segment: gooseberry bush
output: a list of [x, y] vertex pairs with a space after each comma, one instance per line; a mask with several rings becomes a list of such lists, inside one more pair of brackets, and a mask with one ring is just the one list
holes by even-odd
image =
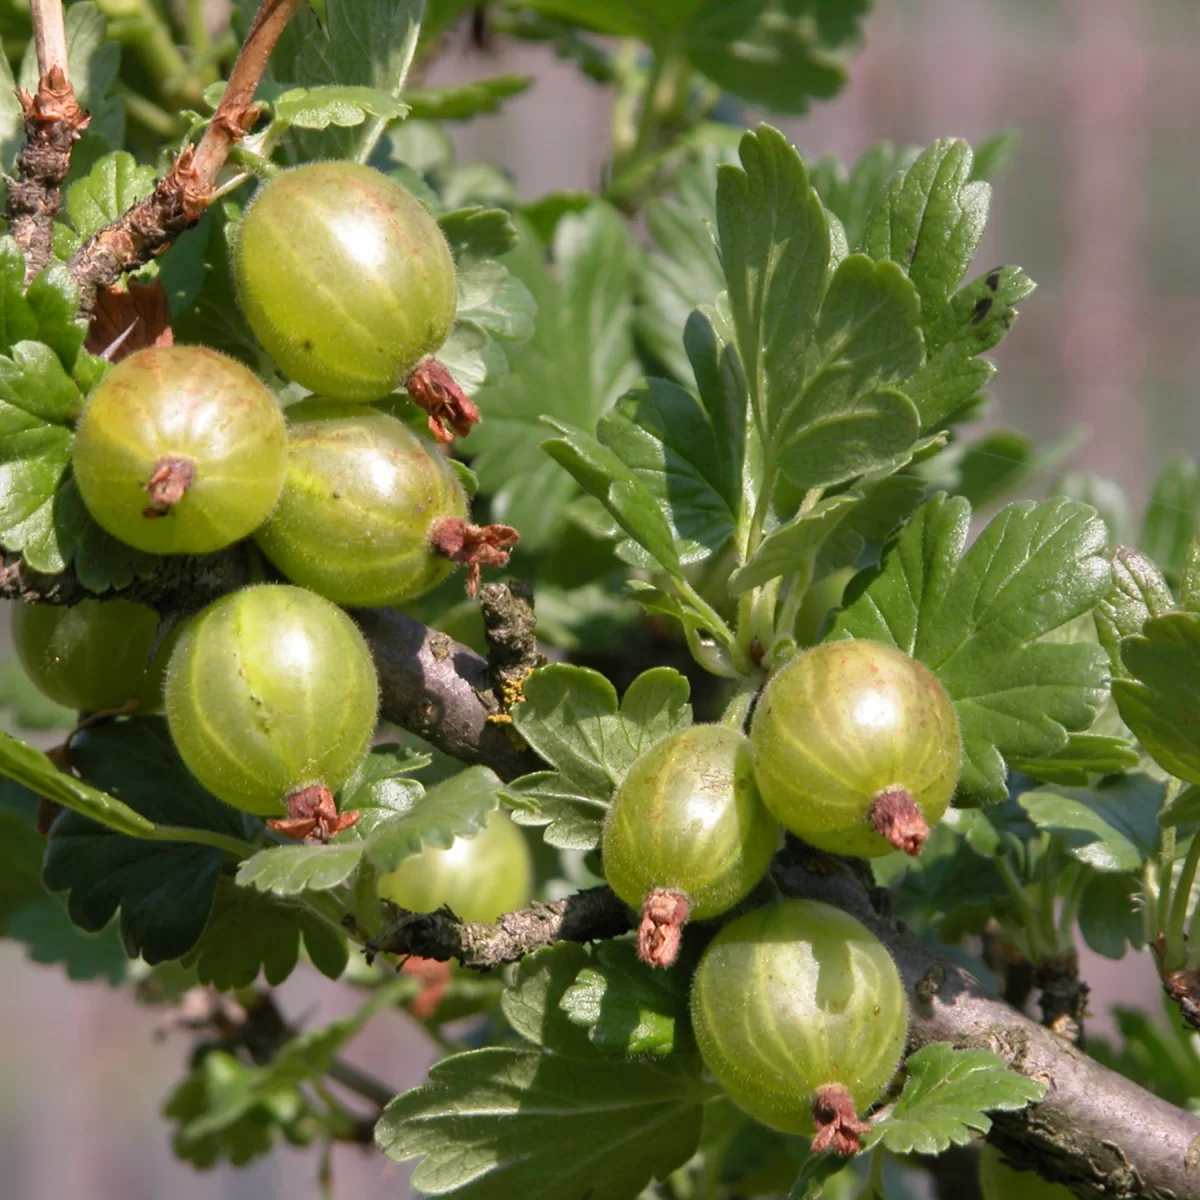
[[[0, 113], [8, 218], [0, 252], [0, 595], [11, 602], [13, 658], [0, 675], [0, 931], [42, 962], [181, 1015], [197, 1041], [163, 1109], [177, 1155], [198, 1167], [246, 1163], [287, 1143], [320, 1147], [326, 1192], [345, 1142], [410, 1164], [417, 1191], [482, 1200], [702, 1200], [1065, 1195], [1173, 1199], [1200, 1194], [1200, 949], [1191, 943], [1200, 850], [1200, 477], [1189, 459], [1165, 467], [1138, 532], [1110, 480], [1048, 470], [1029, 439], [999, 426], [980, 434], [997, 346], [1035, 285], [1020, 267], [973, 265], [1008, 138], [872, 148], [851, 165], [801, 152], [770, 122], [747, 128], [744, 105], [793, 117], [841, 88], [869, 0], [497, 0], [236, 0], [229, 39], [150, 4], [2, 0]], [[598, 190], [529, 197], [495, 166], [457, 162], [448, 129], [501, 106], [536, 81], [508, 74], [442, 88], [420, 82], [435, 59], [467, 53], [470, 37], [541, 43], [613, 97], [611, 140]], [[1089, 1038], [1079, 945], [1161, 977], [1167, 1018], [1122, 1012], [1120, 1045]], [[438, 1048], [427, 1082], [403, 1093], [346, 1062], [342, 1049], [369, 1021]], [[308, 1028], [271, 990], [300, 970], [320, 971], [360, 1000], [354, 1016]]]

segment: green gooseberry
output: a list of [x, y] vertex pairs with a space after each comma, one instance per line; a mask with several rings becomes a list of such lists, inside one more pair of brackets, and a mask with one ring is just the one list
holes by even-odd
[[17, 657], [29, 678], [44, 694], [57, 703], [78, 711], [101, 712], [121, 710], [134, 701], [138, 713], [154, 712], [162, 706], [163, 677], [171, 638], [150, 660], [160, 617], [149, 607], [123, 599], [103, 601], [89, 599], [72, 606], [16, 604], [12, 610], [12, 638]]
[[863, 1128], [857, 1116], [880, 1098], [897, 1070], [906, 1040], [908, 1006], [902, 981], [888, 950], [863, 924], [841, 910], [816, 901], [791, 899], [758, 909], [727, 924], [704, 950], [693, 979], [691, 998], [692, 1025], [704, 1062], [732, 1100], [758, 1121], [787, 1134], [817, 1134], [813, 1150], [830, 1148], [852, 1153]]
[[517, 826], [503, 812], [493, 811], [480, 831], [471, 837], [457, 836], [447, 849], [428, 845], [401, 861], [395, 869], [380, 876], [376, 887], [380, 896], [411, 912], [431, 912], [445, 905], [465, 921], [492, 922], [505, 913], [525, 907], [532, 896], [533, 864], [529, 847]]
[[331, 796], [363, 759], [374, 733], [378, 703], [378, 683], [369, 649], [354, 623], [338, 607], [311, 592], [287, 585], [257, 585], [221, 598], [187, 622], [168, 664], [164, 702], [171, 734], [186, 766], [216, 797], [255, 815], [298, 815], [291, 800], [318, 788]]
[[350, 401], [378, 400], [400, 386], [419, 361], [442, 345], [454, 324], [457, 302], [455, 267], [447, 242], [434, 218], [403, 185], [376, 170], [353, 162], [313, 162], [279, 174], [260, 189], [245, 212], [235, 248], [234, 274], [245, 317], [262, 345], [285, 373], [311, 391]]
[[955, 706], [935, 675], [921, 663], [893, 647], [867, 640], [841, 640], [817, 645], [787, 662], [768, 682], [758, 702], [751, 729], [756, 775], [765, 803], [786, 828], [818, 848], [840, 854], [874, 858], [898, 848], [917, 854], [930, 826], [941, 819], [953, 795], [961, 768], [962, 746]]
[[452, 572], [454, 562], [433, 552], [430, 541], [433, 524], [444, 517], [467, 518], [468, 500], [450, 462], [396, 418], [366, 406], [349, 406], [325, 400], [307, 400], [289, 409], [288, 464], [279, 504], [255, 536], [264, 553], [289, 579], [338, 603], [353, 606], [397, 605], [427, 592]]
[[271, 511], [282, 487], [286, 457], [286, 432], [281, 408], [267, 387], [245, 366], [206, 347], [183, 345], [142, 349], [113, 367], [93, 390], [78, 425], [72, 455], [75, 477], [87, 509], [105, 530], [128, 545], [147, 552], [200, 554], [216, 551], [252, 533]]

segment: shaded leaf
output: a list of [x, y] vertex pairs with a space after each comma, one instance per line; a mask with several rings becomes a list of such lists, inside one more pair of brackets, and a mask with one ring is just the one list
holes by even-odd
[[526, 91], [534, 81], [530, 76], [510, 73], [445, 87], [419, 87], [406, 90], [404, 96], [411, 120], [462, 121], [498, 111], [505, 101]]
[[87, 175], [77, 179], [66, 189], [65, 207], [74, 229], [83, 238], [87, 238], [119, 217], [128, 209], [153, 191], [157, 177], [153, 167], [139, 164], [131, 153], [121, 150], [106, 155], [93, 164]]

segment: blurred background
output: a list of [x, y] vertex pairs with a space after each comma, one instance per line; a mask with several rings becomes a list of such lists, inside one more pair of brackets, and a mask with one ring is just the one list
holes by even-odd
[[[850, 85], [839, 97], [781, 125], [805, 154], [833, 153], [849, 162], [878, 138], [920, 144], [951, 134], [977, 142], [1009, 126], [1021, 134], [1011, 165], [996, 180], [992, 216], [978, 271], [1001, 261], [1021, 264], [1040, 285], [1000, 352], [993, 423], [1016, 427], [1042, 440], [1080, 432], [1069, 464], [1101, 472], [1124, 485], [1139, 513], [1157, 465], [1167, 454], [1200, 450], [1200, 408], [1193, 393], [1200, 370], [1200, 254], [1196, 197], [1200, 190], [1200, 5], [1177, 0], [877, 0], [862, 50], [850, 64]], [[318, 1195], [316, 1155], [286, 1148], [244, 1170], [196, 1171], [174, 1159], [158, 1105], [180, 1074], [192, 1040], [186, 1034], [158, 1037], [159, 1012], [136, 1007], [122, 989], [70, 983], [59, 968], [30, 964], [16, 944], [0, 940], [0, 1195], [7, 1200], [295, 1200]], [[535, 75], [537, 85], [494, 117], [452, 128], [463, 160], [488, 159], [512, 172], [524, 199], [552, 189], [596, 187], [607, 141], [610, 97], [542, 47], [502, 44], [482, 52], [459, 30], [425, 81], [445, 84], [510, 70]], [[375, 1022], [345, 1056], [401, 1090], [418, 1082], [434, 1057], [434, 1047], [398, 1017]], [[1093, 985], [1090, 1030], [1110, 1033], [1112, 1004], [1135, 1002], [1159, 1011], [1154, 970], [1134, 957], [1111, 964], [1086, 953], [1082, 976]], [[339, 1146], [332, 1167], [338, 1200], [409, 1196], [405, 1173], [372, 1151]], [[281, 1005], [293, 1022], [324, 1021], [354, 1010], [355, 993], [301, 969], [280, 990]]]

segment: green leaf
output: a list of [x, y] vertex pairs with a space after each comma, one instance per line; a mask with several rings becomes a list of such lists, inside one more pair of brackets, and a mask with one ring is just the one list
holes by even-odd
[[1018, 801], [1038, 828], [1060, 834], [1070, 855], [1101, 872], [1116, 873], [1138, 871], [1145, 861], [1156, 854], [1159, 837], [1158, 815], [1164, 792], [1163, 783], [1141, 774], [1131, 774], [1103, 781], [1093, 789], [1041, 789], [1018, 796]]
[[1111, 687], [1122, 718], [1157, 762], [1169, 772], [1191, 783], [1200, 783], [1200, 678], [1196, 673], [1200, 660], [1200, 614], [1176, 612], [1146, 620], [1141, 635], [1124, 638], [1121, 644], [1121, 660], [1131, 678], [1115, 679]]
[[526, 91], [533, 83], [533, 77], [510, 73], [445, 87], [420, 87], [407, 90], [404, 94], [409, 110], [409, 119], [437, 121], [466, 121], [481, 115], [497, 112], [505, 101]]
[[587, 1194], [592, 1200], [629, 1200], [654, 1178], [663, 1179], [692, 1155], [700, 1137], [703, 1103], [713, 1093], [677, 1058], [655, 1063], [618, 1059], [575, 1060], [526, 1049], [494, 1047], [451, 1056], [431, 1068], [428, 1084], [399, 1096], [385, 1110], [376, 1129], [376, 1143], [397, 1163], [422, 1158], [411, 1177], [415, 1188], [438, 1193], [450, 1191], [470, 1200], [519, 1196], [524, 1200], [554, 1200]]
[[546, 844], [562, 849], [589, 850], [599, 845], [607, 803], [584, 793], [582, 788], [557, 772], [537, 772], [523, 776], [505, 785], [500, 798], [511, 809], [511, 815], [517, 824], [527, 826], [544, 826], [543, 837]]
[[520, 528], [523, 546], [536, 551], [549, 546], [561, 530], [567, 502], [578, 490], [572, 478], [538, 448], [544, 436], [543, 416], [592, 432], [599, 417], [636, 381], [640, 373], [631, 340], [633, 248], [624, 220], [608, 205], [596, 200], [584, 213], [567, 213], [557, 224], [552, 251], [555, 271], [551, 274], [536, 236], [524, 230], [516, 249], [503, 259], [510, 272], [525, 285], [536, 304], [537, 317], [532, 339], [509, 351], [510, 375], [481, 389], [477, 401], [487, 417], [472, 434], [474, 461], [482, 488], [492, 496], [492, 516]]
[[588, 1038], [598, 1050], [622, 1055], [644, 1055], [661, 1058], [675, 1053], [679, 1041], [689, 1050], [690, 1035], [680, 1037], [681, 1031], [687, 1031], [687, 982], [676, 972], [666, 972], [647, 966], [638, 959], [635, 946], [629, 941], [612, 941], [599, 944], [593, 951], [592, 962], [578, 973], [573, 984], [563, 993], [560, 1006], [572, 1022], [588, 1030]]
[[693, 372], [681, 338], [694, 308], [713, 304], [725, 285], [715, 241], [717, 166], [729, 159], [727, 154], [710, 148], [677, 171], [667, 192], [646, 205], [643, 216], [655, 246], [646, 256], [638, 283], [637, 336], [678, 382], [688, 384]]
[[1150, 618], [1162, 616], [1174, 610], [1175, 604], [1169, 588], [1154, 562], [1139, 552], [1123, 546], [1118, 547], [1112, 559], [1112, 584], [1108, 594], [1097, 607], [1095, 617], [1098, 636], [1109, 655], [1114, 677], [1131, 677], [1122, 660], [1121, 646], [1122, 639], [1140, 634]]
[[963, 796], [995, 801], [1006, 795], [1004, 758], [1037, 758], [1056, 753], [1066, 746], [1069, 732], [1089, 729], [1106, 692], [1107, 667], [1101, 647], [1086, 643], [1065, 644], [1044, 640], [1045, 636], [1093, 607], [1108, 588], [1109, 570], [1103, 558], [1104, 526], [1092, 509], [1061, 498], [1036, 505], [1028, 502], [1004, 508], [966, 550], [970, 508], [966, 501], [939, 494], [921, 506], [876, 571], [859, 576], [848, 589], [846, 607], [834, 622], [830, 637], [872, 638], [900, 648], [934, 670], [957, 706], [964, 745], [964, 766], [958, 789]]
[[332, 124], [326, 129], [293, 131], [306, 158], [358, 158], [364, 149], [372, 146], [396, 110], [383, 111], [383, 105], [399, 97], [415, 51], [423, 7], [422, 0], [327, 0], [323, 21], [305, 5], [292, 18], [279, 40], [271, 60], [271, 72], [277, 81], [306, 88], [318, 88], [333, 85], [340, 89], [369, 89], [380, 94], [371, 104], [382, 111], [361, 126], [347, 128]]
[[671, 668], [654, 668], [639, 675], [629, 686], [620, 705], [614, 688], [603, 675], [591, 669], [563, 664], [551, 664], [536, 671], [524, 681], [524, 701], [513, 709], [514, 726], [531, 747], [584, 795], [606, 801], [637, 758], [659, 740], [692, 724], [688, 682]]
[[1014, 757], [1008, 761], [1009, 767], [1044, 782], [1070, 786], [1085, 787], [1091, 775], [1106, 775], [1123, 773], [1137, 767], [1139, 755], [1135, 747], [1126, 739], [1116, 736], [1073, 733], [1061, 751], [1041, 758], [1029, 759]]
[[320, 131], [330, 127], [351, 128], [361, 125], [371, 116], [385, 122], [405, 116], [409, 111], [409, 106], [377, 88], [366, 86], [327, 85], [313, 88], [292, 88], [279, 95], [270, 105], [274, 116], [285, 125], [301, 129]]
[[480, 206], [471, 206], [443, 214], [437, 221], [456, 260], [464, 258], [495, 258], [506, 254], [516, 246], [519, 235], [511, 214], [502, 209], [487, 209]]
[[1193, 785], [1182, 790], [1171, 803], [1167, 804], [1159, 813], [1158, 821], [1161, 826], [1178, 826], [1200, 821], [1200, 788]]
[[851, 249], [861, 248], [869, 216], [892, 177], [900, 170], [908, 169], [917, 151], [897, 150], [890, 142], [882, 141], [870, 146], [848, 171], [839, 161], [827, 155], [809, 164], [809, 178], [827, 209], [839, 219], [845, 231], [848, 244]]
[[966, 1145], [970, 1140], [972, 1130], [987, 1133], [992, 1122], [985, 1114], [992, 1111], [1017, 1111], [1044, 1098], [1046, 1086], [1007, 1069], [1000, 1056], [981, 1050], [956, 1050], [950, 1043], [933, 1043], [908, 1058], [907, 1077], [903, 1092], [887, 1116], [876, 1123], [864, 1142], [867, 1148], [881, 1143], [894, 1154], [938, 1154], [952, 1145]]
[[182, 958], [185, 966], [194, 967], [200, 983], [222, 990], [249, 987], [262, 975], [271, 987], [280, 984], [291, 974], [298, 961], [301, 936], [315, 966], [330, 978], [338, 978], [349, 959], [345, 940], [309, 912], [249, 888], [240, 887], [224, 875], [217, 880], [210, 913], [195, 943]]
[[898, 172], [869, 218], [863, 246], [874, 260], [889, 259], [906, 269], [920, 295], [922, 324], [927, 334], [933, 333], [943, 321], [950, 301], [970, 265], [987, 221], [991, 189], [987, 183], [971, 180], [974, 154], [967, 142], [956, 139], [934, 141], [905, 171]]
[[592, 957], [588, 950], [579, 944], [562, 942], [538, 950], [522, 959], [516, 967], [510, 984], [501, 996], [501, 1009], [510, 1026], [530, 1044], [552, 1053], [580, 1059], [595, 1057], [599, 1053], [587, 1035], [587, 1030], [570, 1019], [563, 1006], [563, 999], [581, 971], [591, 965]]
[[342, 884], [357, 868], [362, 856], [362, 843], [351, 842], [344, 844], [306, 844], [273, 847], [259, 851], [240, 865], [236, 879], [240, 886], [284, 896], [294, 895], [307, 891], [327, 890]]
[[1170, 458], [1162, 468], [1154, 485], [1145, 514], [1138, 546], [1151, 559], [1160, 566], [1170, 580], [1178, 579], [1183, 569], [1189, 547], [1200, 528], [1200, 475], [1193, 460], [1183, 455]]
[[733, 572], [729, 580], [729, 592], [736, 595], [791, 571], [800, 570], [805, 562], [811, 562], [823, 543], [849, 514], [862, 497], [857, 492], [847, 492], [821, 500], [809, 510], [798, 515], [765, 537], [747, 563]]
[[885, 465], [909, 449], [918, 437], [919, 417], [911, 401], [893, 387], [916, 371], [923, 359], [918, 296], [901, 269], [857, 254], [842, 260], [825, 290], [831, 241], [823, 204], [808, 182], [801, 158], [778, 132], [765, 126], [742, 139], [742, 170], [728, 165], [719, 170], [717, 210], [723, 261], [738, 344], [759, 426], [770, 451], [791, 483], [799, 489], [828, 486]]
[[153, 191], [157, 177], [153, 167], [139, 164], [132, 155], [124, 151], [115, 151], [97, 160], [87, 175], [74, 181], [67, 189], [65, 204], [67, 213], [76, 232], [83, 238], [87, 238], [119, 217], [134, 204], [148, 196]]
[[1140, 908], [1142, 901], [1141, 881], [1136, 875], [1100, 874], [1091, 879], [1084, 892], [1079, 908], [1079, 929], [1087, 945], [1095, 952], [1113, 960], [1122, 959], [1128, 946], [1141, 950], [1144, 937], [1144, 918]]
[[[74, 923], [91, 932], [103, 929], [120, 908], [120, 933], [128, 952], [153, 963], [181, 955], [195, 943], [208, 917], [217, 880], [227, 856], [223, 850], [204, 845], [145, 840], [157, 821], [245, 838], [248, 818], [209, 795], [183, 767], [162, 718], [148, 717], [94, 726], [84, 731], [72, 742], [72, 764], [83, 777], [106, 789], [103, 793], [56, 772], [62, 783], [52, 791], [53, 778], [25, 779], [39, 792], [66, 804], [64, 789], [83, 789], [92, 795], [88, 802], [102, 804], [104, 826], [75, 812], [64, 813], [54, 824], [46, 853], [44, 879], [51, 891], [68, 891], [67, 908]], [[125, 836], [109, 827], [120, 819], [134, 836]]]

